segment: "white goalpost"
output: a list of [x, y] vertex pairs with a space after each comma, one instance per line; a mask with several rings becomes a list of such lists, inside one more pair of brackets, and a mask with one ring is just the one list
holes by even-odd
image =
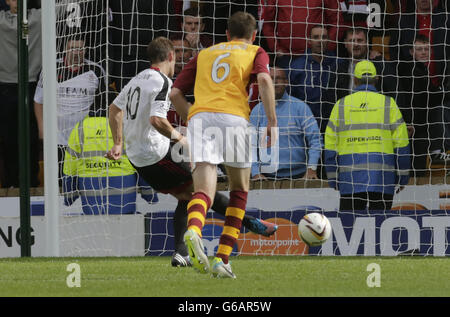
[[45, 107], [44, 116], [44, 155], [45, 187], [44, 189], [45, 199], [44, 203], [45, 207], [47, 249], [46, 256], [60, 256], [60, 248], [59, 244], [60, 238], [59, 232], [60, 226], [58, 171], [56, 167], [58, 166], [57, 145], [57, 106], [56, 93], [57, 89], [56, 68], [56, 27], [55, 23], [56, 19], [55, 6], [55, 1], [42, 1], [42, 24], [43, 56], [44, 100]]

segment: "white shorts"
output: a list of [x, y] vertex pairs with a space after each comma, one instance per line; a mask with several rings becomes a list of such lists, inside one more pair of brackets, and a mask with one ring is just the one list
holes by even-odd
[[204, 162], [216, 165], [221, 164], [238, 168], [250, 168], [252, 160], [251, 124], [244, 118], [239, 116], [223, 113], [201, 112], [191, 117], [187, 124], [188, 128], [188, 138], [191, 160], [192, 163]]

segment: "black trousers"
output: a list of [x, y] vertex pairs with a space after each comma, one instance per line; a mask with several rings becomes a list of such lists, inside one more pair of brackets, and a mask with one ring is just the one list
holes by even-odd
[[[19, 187], [19, 146], [18, 134], [19, 130], [18, 111], [18, 84], [0, 83], [0, 153], [3, 164], [2, 187]], [[38, 176], [39, 170], [39, 142], [37, 125], [34, 113], [33, 99], [36, 85], [36, 83], [29, 83], [29, 90], [30, 126], [30, 183], [31, 187], [35, 187], [39, 186]]]
[[360, 192], [362, 193], [357, 193], [341, 195], [340, 200], [340, 204], [339, 211], [347, 211], [366, 210], [366, 209], [375, 211], [376, 210], [390, 210], [392, 206], [393, 200], [393, 195], [384, 193], [374, 192]]

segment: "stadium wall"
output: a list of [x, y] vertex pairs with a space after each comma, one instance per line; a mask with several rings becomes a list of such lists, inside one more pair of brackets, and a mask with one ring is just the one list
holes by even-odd
[[[447, 186], [429, 185], [409, 186], [395, 197], [393, 210], [388, 212], [371, 212], [339, 213], [334, 209], [338, 204], [338, 194], [334, 190], [321, 188], [297, 189], [278, 189], [275, 197], [273, 189], [252, 190], [249, 195], [248, 214], [278, 223], [280, 228], [274, 237], [264, 238], [243, 229], [234, 251], [234, 255], [335, 255], [352, 256], [357, 255], [370, 256], [379, 255], [392, 256], [404, 254], [442, 256], [450, 256], [450, 191]], [[66, 213], [61, 203], [61, 256], [122, 256], [171, 255], [173, 251], [172, 215], [176, 205], [176, 200], [166, 195], [160, 195], [160, 202], [150, 206], [144, 200], [138, 199], [138, 209], [142, 214], [118, 216], [84, 216], [80, 214]], [[0, 257], [20, 257], [20, 240], [19, 197], [5, 197], [0, 199]], [[332, 238], [321, 247], [309, 249], [300, 239], [297, 232], [297, 225], [304, 214], [312, 211], [322, 211], [330, 220], [333, 230]], [[44, 256], [47, 243], [43, 203], [45, 197], [35, 196], [31, 201], [33, 243], [31, 256]], [[217, 246], [223, 224], [222, 218], [210, 212], [205, 227], [205, 244], [208, 254], [212, 255]]]

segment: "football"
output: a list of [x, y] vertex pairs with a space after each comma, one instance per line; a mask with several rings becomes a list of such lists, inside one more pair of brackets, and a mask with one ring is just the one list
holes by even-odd
[[331, 233], [331, 225], [327, 217], [319, 213], [311, 213], [304, 216], [299, 223], [298, 228], [298, 233], [303, 242], [312, 247], [321, 245], [330, 237]]

